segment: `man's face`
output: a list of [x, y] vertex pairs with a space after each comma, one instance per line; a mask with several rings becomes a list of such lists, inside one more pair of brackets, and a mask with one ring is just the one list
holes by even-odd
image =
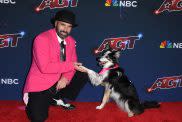
[[55, 27], [57, 34], [60, 38], [65, 39], [70, 33], [72, 29], [72, 24], [67, 23], [62, 21], [56, 21], [55, 23]]

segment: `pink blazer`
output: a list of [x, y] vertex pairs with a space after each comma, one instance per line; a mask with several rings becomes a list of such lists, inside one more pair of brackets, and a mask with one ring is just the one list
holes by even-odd
[[31, 92], [41, 91], [45, 90], [49, 88], [53, 85], [59, 80], [61, 76], [63, 76], [69, 80], [68, 85], [75, 72], [74, 68], [73, 63], [77, 61], [77, 58], [75, 46], [75, 40], [70, 36], [69, 36], [65, 39], [66, 43], [66, 61], [62, 62], [60, 60], [60, 49], [59, 42], [58, 42], [55, 29], [51, 29], [47, 31], [42, 33], [35, 38], [33, 46], [33, 53], [32, 64], [30, 68], [30, 70], [27, 77], [24, 89], [24, 93]]

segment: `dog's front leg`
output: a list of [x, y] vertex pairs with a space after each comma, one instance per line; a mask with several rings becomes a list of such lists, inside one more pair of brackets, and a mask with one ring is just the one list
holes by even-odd
[[87, 71], [85, 72], [87, 73], [92, 84], [96, 86], [100, 85], [107, 76], [107, 74], [103, 75], [99, 74], [94, 71], [87, 68], [83, 66], [79, 66], [83, 71]]
[[102, 109], [109, 100], [111, 91], [112, 90], [106, 89], [104, 93], [104, 94], [101, 105], [97, 106], [96, 109]]

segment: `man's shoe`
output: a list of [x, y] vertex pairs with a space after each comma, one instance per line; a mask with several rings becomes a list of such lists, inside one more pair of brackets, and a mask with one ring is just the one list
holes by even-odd
[[71, 104], [65, 102], [64, 100], [60, 99], [59, 100], [53, 99], [53, 102], [50, 103], [53, 105], [60, 106], [66, 110], [70, 110], [75, 109], [75, 106]]

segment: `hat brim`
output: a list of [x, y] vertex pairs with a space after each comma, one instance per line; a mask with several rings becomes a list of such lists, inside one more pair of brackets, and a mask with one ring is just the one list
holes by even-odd
[[62, 21], [73, 25], [71, 26], [74, 28], [78, 26], [78, 24], [73, 23], [75, 24], [68, 22], [70, 21], [67, 21], [63, 19], [59, 19], [59, 20], [54, 18], [50, 18], [52, 19], [50, 20], [52, 25], [54, 26], [56, 20], [57, 21]]

